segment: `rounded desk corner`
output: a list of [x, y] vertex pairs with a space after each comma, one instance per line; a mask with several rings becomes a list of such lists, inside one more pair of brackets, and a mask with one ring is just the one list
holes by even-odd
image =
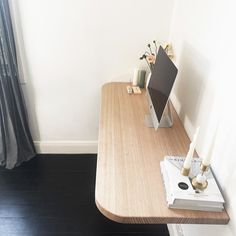
[[128, 82], [123, 82], [109, 81], [111, 82], [107, 82], [103, 83], [101, 87], [103, 91], [106, 87], [109, 87], [116, 84], [127, 84], [127, 85], [131, 83], [127, 81]]
[[111, 83], [109, 82], [104, 82], [106, 83], [102, 83], [101, 86], [102, 89]]
[[103, 83], [101, 87], [102, 89], [102, 90], [106, 87], [111, 85], [115, 82], [107, 82]]
[[97, 199], [95, 199], [95, 202], [98, 209], [103, 215], [109, 219], [118, 223], [127, 223], [126, 218], [127, 217], [120, 216], [106, 209], [99, 203]]

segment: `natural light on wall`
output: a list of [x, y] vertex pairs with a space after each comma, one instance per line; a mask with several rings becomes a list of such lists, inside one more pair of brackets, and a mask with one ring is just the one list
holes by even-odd
[[235, 90], [235, 40], [236, 31], [232, 25], [236, 20], [234, 9], [235, 5], [234, 1], [198, 1], [176, 0], [172, 22], [170, 41], [173, 43], [176, 57], [176, 62], [179, 67], [179, 77], [172, 97], [173, 101], [188, 134], [192, 138], [195, 129], [200, 125], [201, 129], [199, 135], [199, 140], [197, 144], [196, 149], [200, 157], [207, 155], [212, 155], [211, 162], [214, 172], [219, 182], [226, 200], [226, 208], [230, 216], [230, 221], [228, 225], [224, 226], [198, 225], [181, 225], [182, 231], [185, 236], [211, 235], [218, 236], [231, 236], [236, 235], [236, 206], [234, 186], [236, 181], [235, 164], [236, 164], [234, 147], [236, 138], [235, 108], [236, 95]]
[[27, 81], [28, 74], [27, 63], [25, 55], [25, 49], [24, 42], [22, 34], [22, 29], [20, 16], [18, 4], [18, 1], [10, 0], [9, 1], [9, 2], [11, 13], [12, 21], [13, 25], [13, 29], [15, 36], [15, 40], [17, 55], [18, 67], [20, 75], [20, 82], [24, 85]]

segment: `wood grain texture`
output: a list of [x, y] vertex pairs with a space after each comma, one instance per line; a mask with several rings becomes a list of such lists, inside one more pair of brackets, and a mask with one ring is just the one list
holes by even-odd
[[156, 131], [152, 128], [146, 127], [144, 123], [144, 117], [148, 112], [148, 107], [144, 91], [141, 95], [129, 95], [126, 90], [127, 83], [110, 83], [103, 86], [102, 91], [101, 108], [99, 130], [98, 153], [95, 197], [97, 206], [102, 213], [109, 218], [115, 221], [123, 223], [174, 223], [209, 224], [227, 224], [229, 220], [229, 216], [225, 211], [221, 213], [170, 209], [167, 206], [165, 199], [165, 194], [160, 171], [160, 161], [167, 155], [186, 156], [190, 141], [175, 111], [173, 109], [174, 123], [173, 128], [161, 128]]

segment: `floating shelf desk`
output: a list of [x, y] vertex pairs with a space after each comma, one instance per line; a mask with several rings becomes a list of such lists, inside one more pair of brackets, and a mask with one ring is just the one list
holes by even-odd
[[149, 112], [144, 91], [141, 95], [129, 95], [126, 89], [127, 83], [110, 83], [103, 86], [102, 91], [101, 108], [99, 129], [98, 152], [95, 196], [97, 206], [102, 213], [109, 218], [115, 221], [123, 223], [145, 223], [149, 224], [174, 223], [205, 224], [228, 224], [229, 217], [226, 211], [220, 213], [170, 209], [167, 207], [160, 169], [160, 161], [167, 155], [185, 156], [188, 150], [190, 141], [176, 113], [172, 107], [173, 111], [174, 124], [172, 128], [162, 128], [156, 131], [152, 128], [146, 127], [144, 123], [145, 114]]

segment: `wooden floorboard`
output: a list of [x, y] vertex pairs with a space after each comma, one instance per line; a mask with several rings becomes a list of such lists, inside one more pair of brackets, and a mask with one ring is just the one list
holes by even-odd
[[111, 221], [102, 215], [96, 207], [94, 198], [95, 186], [96, 164], [96, 155], [54, 155], [39, 155], [30, 161], [21, 165], [13, 170], [7, 170], [0, 167], [0, 236], [35, 236], [39, 235], [48, 236], [72, 236], [76, 235], [80, 236], [106, 236], [110, 235], [119, 236], [133, 235], [142, 236], [165, 236], [169, 235], [166, 225], [121, 224]]

